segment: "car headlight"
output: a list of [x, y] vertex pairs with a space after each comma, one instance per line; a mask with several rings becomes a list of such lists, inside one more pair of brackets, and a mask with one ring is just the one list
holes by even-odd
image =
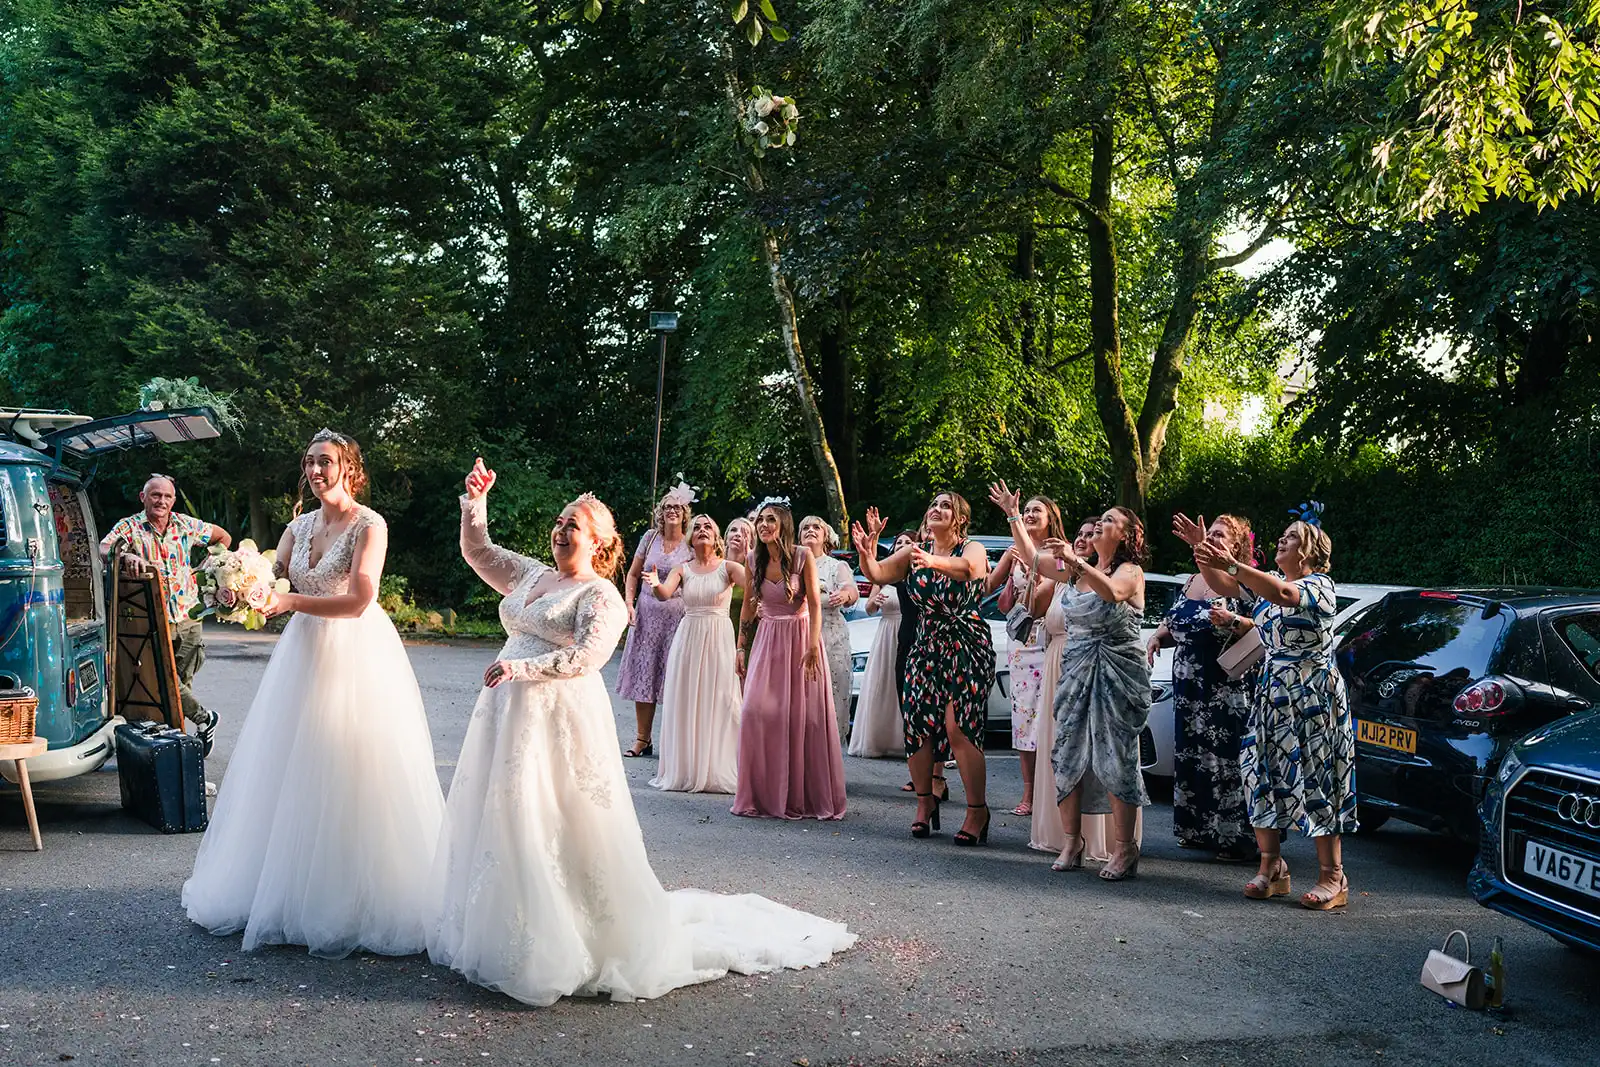
[[1503, 785], [1511, 780], [1525, 765], [1523, 760], [1519, 757], [1515, 748], [1507, 753], [1501, 763], [1496, 776], [1499, 783]]
[[1164, 683], [1154, 683], [1151, 687], [1151, 699], [1152, 703], [1159, 703], [1167, 699], [1171, 693], [1171, 686]]
[[868, 663], [869, 653], [863, 652], [853, 654], [851, 658], [851, 668], [853, 673], [860, 673], [865, 671]]

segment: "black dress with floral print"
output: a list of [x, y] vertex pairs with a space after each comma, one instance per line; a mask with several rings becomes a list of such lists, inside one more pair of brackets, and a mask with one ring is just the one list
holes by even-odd
[[[913, 570], [905, 584], [905, 594], [919, 615], [916, 636], [906, 660], [902, 706], [907, 756], [931, 741], [938, 761], [950, 759], [950, 740], [946, 733], [945, 709], [953, 703], [956, 723], [963, 735], [980, 749], [983, 745], [987, 704], [995, 673], [995, 657], [989, 629], [979, 614], [983, 580], [959, 581], [927, 568]], [[954, 547], [951, 556], [960, 556], [968, 543], [963, 540]], [[931, 544], [923, 544], [924, 552], [933, 552]]]

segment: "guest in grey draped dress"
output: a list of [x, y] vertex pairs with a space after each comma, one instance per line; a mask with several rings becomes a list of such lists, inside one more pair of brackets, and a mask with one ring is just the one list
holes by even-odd
[[1096, 562], [1091, 566], [1063, 542], [1049, 543], [1049, 556], [1040, 553], [1040, 574], [1073, 583], [1063, 594], [1062, 608], [1067, 634], [1054, 701], [1055, 731], [1052, 762], [1066, 845], [1053, 868], [1063, 870], [1081, 867], [1084, 845], [1081, 831], [1082, 813], [1111, 811], [1114, 837], [1110, 860], [1100, 871], [1101, 878], [1116, 881], [1136, 875], [1139, 857], [1134, 825], [1139, 809], [1149, 802], [1139, 765], [1138, 738], [1150, 714], [1150, 675], [1140, 636], [1144, 596], [1142, 523], [1131, 511], [1117, 506], [1101, 516], [1094, 538]]

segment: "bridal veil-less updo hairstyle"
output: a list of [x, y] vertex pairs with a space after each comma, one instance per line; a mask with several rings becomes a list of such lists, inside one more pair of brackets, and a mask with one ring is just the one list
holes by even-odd
[[1142, 521], [1131, 509], [1119, 505], [1108, 509], [1109, 513], [1115, 514], [1121, 519], [1123, 526], [1123, 537], [1117, 548], [1112, 561], [1113, 570], [1124, 563], [1130, 562], [1142, 567], [1148, 562], [1148, 553]]
[[1333, 549], [1331, 538], [1321, 526], [1301, 520], [1297, 520], [1289, 525], [1286, 532], [1296, 534], [1299, 540], [1301, 557], [1308, 573], [1317, 574], [1326, 574], [1331, 572], [1331, 557]]
[[613, 514], [607, 506], [592, 494], [585, 493], [573, 501], [569, 506], [582, 511], [589, 517], [591, 530], [597, 541], [592, 560], [592, 567], [599, 576], [609, 580], [614, 580], [624, 555], [624, 544], [617, 531]]
[[355, 439], [339, 432], [324, 428], [313, 436], [302, 455], [301, 472], [297, 498], [293, 513], [294, 517], [299, 517], [304, 510], [306, 497], [311, 494], [309, 479], [305, 471], [305, 457], [314, 445], [325, 443], [333, 447], [339, 457], [343, 484], [353, 499], [363, 499], [369, 484], [369, 480], [361, 448]]

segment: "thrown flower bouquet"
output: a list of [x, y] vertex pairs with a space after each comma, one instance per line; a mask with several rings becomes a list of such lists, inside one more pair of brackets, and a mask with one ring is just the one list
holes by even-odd
[[245, 539], [232, 552], [215, 545], [210, 548], [208, 558], [197, 575], [202, 600], [190, 613], [195, 619], [213, 615], [220, 621], [241, 624], [248, 630], [263, 629], [267, 616], [263, 613], [273, 594], [289, 592], [291, 583], [274, 575], [275, 551], [259, 552], [253, 540]]

